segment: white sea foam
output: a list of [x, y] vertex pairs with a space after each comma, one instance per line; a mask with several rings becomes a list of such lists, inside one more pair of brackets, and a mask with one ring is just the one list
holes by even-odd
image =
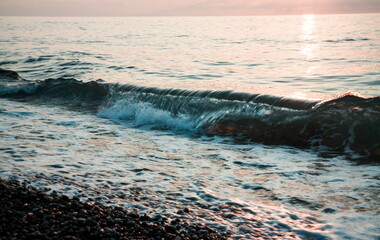
[[133, 101], [133, 99], [123, 99], [117, 101], [109, 107], [101, 109], [98, 114], [99, 117], [111, 119], [116, 120], [126, 120], [130, 122], [137, 127], [148, 125], [153, 125], [154, 127], [165, 128], [170, 128], [176, 130], [193, 130], [194, 128], [188, 116], [181, 114], [175, 116], [168, 111], [158, 109], [153, 107], [150, 103]]

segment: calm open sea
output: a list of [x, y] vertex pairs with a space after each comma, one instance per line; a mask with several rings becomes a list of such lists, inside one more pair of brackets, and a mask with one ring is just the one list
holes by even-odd
[[[379, 217], [380, 191], [380, 14], [326, 15], [235, 17], [54, 18], [0, 17], [0, 177], [29, 179], [35, 185], [82, 198], [135, 209], [140, 213], [163, 214], [205, 224], [220, 231], [228, 231], [234, 238], [248, 239], [260, 234], [269, 239], [377, 239], [380, 235]], [[178, 213], [187, 206], [192, 214]], [[141, 192], [141, 198], [130, 195]]]

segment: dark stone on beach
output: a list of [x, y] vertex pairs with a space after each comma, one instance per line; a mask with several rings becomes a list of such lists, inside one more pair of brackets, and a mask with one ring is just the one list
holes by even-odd
[[174, 227], [170, 225], [165, 225], [165, 227], [164, 227], [166, 231], [166, 232], [174, 234], [177, 234], [177, 229]]
[[184, 215], [184, 211], [182, 210], [178, 210], [177, 213], [178, 214], [182, 215], [183, 213]]
[[136, 223], [133, 221], [129, 221], [127, 222], [126, 222], [125, 226], [130, 228], [134, 227]]
[[331, 213], [329, 214], [336, 213], [336, 210], [331, 208], [326, 208], [321, 211], [325, 213]]
[[51, 195], [47, 195], [40, 190], [30, 186], [26, 183], [21, 184], [15, 180], [9, 181], [0, 180], [0, 240], [11, 239], [123, 239], [227, 239], [228, 235], [211, 229], [203, 225], [188, 223], [172, 216], [169, 224], [166, 217], [158, 215], [154, 217], [144, 214], [140, 214], [120, 208], [115, 208], [96, 203], [94, 204], [82, 202], [77, 198], [71, 198], [57, 194]]

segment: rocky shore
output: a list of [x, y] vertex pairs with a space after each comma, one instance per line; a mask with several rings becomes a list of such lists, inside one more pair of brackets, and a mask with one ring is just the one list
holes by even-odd
[[49, 195], [25, 182], [21, 182], [14, 180], [4, 180], [0, 179], [0, 239], [119, 239], [227, 239], [227, 235], [223, 233], [219, 233], [205, 226], [190, 223], [186, 221], [174, 218], [172, 219], [159, 215], [153, 216], [141, 215], [136, 212], [126, 210], [122, 208], [105, 206], [101, 204], [86, 203], [77, 198], [70, 198], [64, 195]]

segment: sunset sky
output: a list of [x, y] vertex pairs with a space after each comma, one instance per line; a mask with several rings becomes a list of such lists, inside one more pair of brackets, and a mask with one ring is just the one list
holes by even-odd
[[261, 15], [284, 14], [319, 14], [342, 13], [355, 13], [380, 12], [380, 0], [0, 0], [0, 15], [35, 16], [184, 16], [201, 15], [205, 16], [224, 15]]

